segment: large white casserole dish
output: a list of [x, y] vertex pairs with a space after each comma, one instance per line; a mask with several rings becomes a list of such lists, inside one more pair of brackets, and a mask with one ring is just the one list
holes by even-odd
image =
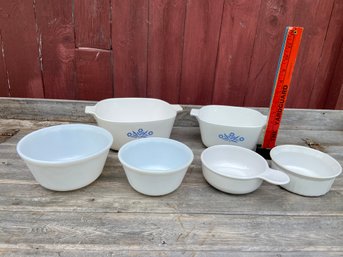
[[59, 125], [41, 129], [33, 132], [27, 135], [20, 140], [17, 145], [17, 151], [20, 157], [24, 160], [35, 179], [45, 188], [58, 191], [65, 191], [77, 189], [85, 186], [91, 183], [98, 178], [102, 171], [111, 145], [113, 140], [111, 134], [106, 130], [96, 126], [79, 124], [69, 124], [67, 125]]
[[262, 130], [266, 123], [267, 117], [259, 112], [250, 108], [218, 105], [209, 105], [203, 107], [200, 109], [192, 109], [190, 114], [196, 117], [199, 123], [202, 141], [204, 145], [208, 147], [216, 145], [232, 145], [239, 146], [250, 149], [254, 149], [255, 148]]
[[326, 194], [330, 190], [335, 178], [341, 174], [342, 168], [340, 164], [333, 158], [327, 154], [317, 150], [302, 146], [292, 145], [281, 145], [273, 148], [270, 153], [272, 161], [272, 168], [280, 170], [286, 173], [290, 178], [290, 183], [286, 185], [281, 186], [294, 193], [306, 196], [318, 196]]
[[162, 137], [169, 138], [171, 133], [177, 112], [182, 110], [181, 105], [172, 105], [162, 100], [150, 98], [113, 98], [100, 101], [94, 106], [88, 106], [85, 108], [85, 112], [94, 116], [99, 126], [104, 128], [112, 134], [114, 140], [111, 148], [117, 150], [126, 143], [135, 139], [150, 137]]

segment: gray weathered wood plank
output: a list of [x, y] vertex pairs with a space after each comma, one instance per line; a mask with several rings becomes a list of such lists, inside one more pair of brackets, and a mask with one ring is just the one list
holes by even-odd
[[156, 251], [160, 250], [191, 251], [238, 251], [277, 252], [310, 251], [343, 251], [343, 217], [319, 216], [308, 216], [304, 217], [292, 216], [207, 215], [199, 214], [194, 215], [180, 214], [147, 214], [137, 213], [133, 214], [123, 213], [71, 213], [57, 212], [53, 213], [31, 212], [12, 212], [0, 211], [0, 248], [4, 249], [30, 245], [32, 247], [58, 251], [63, 250], [102, 250], [106, 251], [117, 250], [149, 250]]

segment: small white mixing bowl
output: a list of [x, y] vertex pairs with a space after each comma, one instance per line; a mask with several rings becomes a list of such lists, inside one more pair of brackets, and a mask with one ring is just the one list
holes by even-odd
[[166, 138], [145, 138], [129, 142], [122, 147], [121, 147], [118, 154], [118, 158], [122, 164], [129, 182], [132, 187], [140, 193], [152, 196], [158, 196], [170, 193], [177, 189], [180, 185], [184, 177], [189, 166], [192, 162], [194, 157], [193, 153], [190, 148], [184, 144], [174, 140]]
[[198, 119], [203, 144], [208, 147], [216, 145], [232, 145], [239, 146], [250, 149], [254, 149], [255, 148], [262, 130], [266, 123], [267, 117], [259, 112], [250, 108], [218, 105], [210, 105], [202, 107], [201, 109], [192, 109], [190, 115], [194, 116]]
[[172, 129], [177, 113], [183, 109], [180, 105], [172, 105], [162, 100], [150, 98], [111, 98], [100, 101], [94, 106], [86, 106], [85, 113], [92, 114], [95, 118], [99, 126], [104, 128], [112, 134], [114, 140], [111, 148], [118, 151], [121, 146], [130, 141], [137, 139], [149, 137], [162, 137], [169, 138], [171, 133]]
[[81, 188], [91, 183], [98, 178], [102, 171], [113, 139], [110, 133], [104, 129], [96, 126], [80, 124], [69, 124], [67, 125], [60, 125], [44, 128], [33, 132], [27, 135], [20, 140], [17, 145], [17, 151], [19, 155], [25, 162], [36, 180], [45, 188], [58, 191], [67, 191]]

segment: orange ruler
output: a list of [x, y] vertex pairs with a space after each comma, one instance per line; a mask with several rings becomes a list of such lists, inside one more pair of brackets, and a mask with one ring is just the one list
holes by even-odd
[[276, 144], [276, 141], [287, 97], [290, 86], [293, 70], [295, 65], [303, 31], [303, 27], [286, 27], [286, 31], [285, 31], [281, 54], [280, 54], [278, 66], [274, 82], [274, 89], [270, 106], [269, 111], [268, 119], [263, 142], [262, 148], [269, 149], [273, 148]]

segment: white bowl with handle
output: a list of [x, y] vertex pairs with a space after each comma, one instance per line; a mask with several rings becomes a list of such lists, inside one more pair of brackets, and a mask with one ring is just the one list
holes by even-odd
[[192, 109], [190, 115], [195, 116], [198, 120], [203, 144], [208, 147], [216, 145], [234, 145], [244, 147], [249, 149], [253, 149], [255, 148], [262, 130], [266, 123], [267, 117], [259, 112], [250, 108], [218, 105], [209, 105], [198, 109]]
[[172, 105], [162, 100], [151, 98], [112, 98], [100, 101], [94, 106], [86, 106], [85, 113], [90, 114], [94, 116], [99, 126], [104, 128], [112, 134], [114, 140], [111, 148], [115, 150], [119, 150], [121, 146], [130, 141], [137, 139], [151, 137], [160, 137], [169, 138], [170, 136], [177, 112], [182, 111], [182, 107], [179, 105]]
[[342, 167], [336, 160], [329, 155], [317, 150], [302, 146], [294, 145], [281, 145], [273, 148], [270, 153], [273, 168], [285, 172], [290, 178], [290, 183], [281, 186], [291, 192], [305, 196], [319, 196], [324, 195], [329, 192], [336, 177], [340, 175], [342, 171]]
[[214, 187], [224, 192], [234, 194], [245, 194], [250, 193], [259, 188], [263, 181], [278, 185], [283, 185], [289, 183], [290, 180], [287, 174], [283, 172], [269, 168], [267, 161], [257, 153], [251, 150], [242, 147], [230, 145], [218, 145], [207, 148], [203, 151], [201, 155], [202, 168], [203, 174], [207, 182]]

